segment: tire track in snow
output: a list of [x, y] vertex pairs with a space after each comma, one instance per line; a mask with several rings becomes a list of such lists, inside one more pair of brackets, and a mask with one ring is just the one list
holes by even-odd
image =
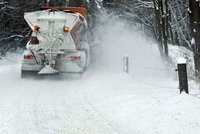
[[86, 96], [85, 97], [84, 96], [85, 100], [90, 108], [95, 112], [96, 112], [101, 119], [112, 129], [118, 134], [121, 134], [120, 130], [116, 129], [118, 128], [113, 127], [113, 126], [108, 120], [105, 116], [104, 117], [102, 113], [101, 115], [101, 113], [98, 109], [97, 111], [97, 107], [96, 109], [95, 106], [90, 102]]
[[76, 82], [70, 81], [72, 82], [66, 82], [67, 88], [57, 85], [62, 84], [63, 86], [63, 82], [54, 82], [56, 88], [49, 88], [39, 89], [41, 90], [39, 94], [35, 99], [34, 104], [34, 114], [36, 122], [36, 128], [39, 134], [40, 133], [64, 133], [73, 133], [77, 134], [81, 133], [85, 134], [102, 133], [111, 133], [111, 134], [115, 133], [105, 120], [105, 119], [100, 116], [99, 115], [95, 110], [91, 108], [90, 104], [86, 101], [85, 102], [84, 93], [87, 89], [86, 90], [82, 89], [80, 82], [81, 81], [74, 81]]

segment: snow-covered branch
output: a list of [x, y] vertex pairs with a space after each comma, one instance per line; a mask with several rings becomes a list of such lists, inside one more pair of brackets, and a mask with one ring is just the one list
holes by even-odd
[[13, 35], [5, 38], [1, 38], [0, 41], [12, 39], [10, 38], [24, 38], [24, 36], [22, 35]]

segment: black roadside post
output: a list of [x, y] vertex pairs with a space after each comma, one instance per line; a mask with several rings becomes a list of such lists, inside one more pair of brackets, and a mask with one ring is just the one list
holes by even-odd
[[177, 68], [179, 79], [179, 83], [180, 93], [181, 95], [182, 91], [184, 91], [188, 94], [189, 94], [188, 85], [187, 72], [187, 68], [186, 59], [181, 57], [182, 58], [178, 58], [177, 63], [177, 67], [179, 68]]

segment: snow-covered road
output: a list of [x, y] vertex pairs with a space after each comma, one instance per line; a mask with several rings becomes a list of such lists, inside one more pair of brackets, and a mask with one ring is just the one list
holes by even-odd
[[0, 100], [1, 104], [0, 107], [1, 111], [0, 116], [1, 121], [0, 124], [0, 132], [11, 133], [9, 134], [20, 133], [35, 133], [44, 134], [55, 133], [64, 134], [68, 133], [72, 134], [77, 133], [77, 134], [82, 133], [101, 133], [108, 132], [113, 133], [113, 131], [107, 123], [90, 105], [85, 97], [85, 92], [87, 92], [82, 86], [82, 80], [67, 81], [35, 80], [17, 80], [9, 80], [11, 83], [1, 84], [5, 88], [1, 88], [1, 93]]
[[[167, 66], [160, 57], [155, 45], [145, 44], [144, 40], [139, 35], [129, 31], [127, 27], [120, 23], [114, 24], [111, 20], [112, 27], [100, 26], [97, 30], [97, 34], [103, 32], [104, 35], [97, 39], [101, 43], [97, 46], [92, 47], [92, 63], [90, 67], [81, 79], [72, 79], [68, 78], [60, 79], [49, 78], [41, 79], [20, 79], [20, 56], [11, 54], [8, 54], [6, 58], [0, 62], [0, 134], [147, 134], [199, 134], [200, 130], [200, 99], [186, 94], [179, 94], [178, 85], [174, 69]], [[130, 61], [130, 74], [126, 74], [122, 72], [122, 58], [124, 54], [129, 55]]]
[[[179, 95], [177, 87], [177, 82], [170, 79], [165, 79], [165, 82], [157, 84], [161, 87], [144, 84], [129, 75], [122, 73], [99, 73], [93, 74], [93, 71], [89, 71], [84, 75], [82, 79], [65, 79], [61, 80], [43, 79], [20, 79], [19, 65], [7, 65], [0, 67], [0, 86], [0, 133], [11, 134], [96, 134], [103, 134], [107, 133], [114, 134], [146, 134], [147, 131], [150, 134], [198, 134], [200, 130], [200, 119], [199, 115], [200, 109], [200, 100], [194, 97], [183, 94]], [[170, 86], [172, 88], [166, 88]]]

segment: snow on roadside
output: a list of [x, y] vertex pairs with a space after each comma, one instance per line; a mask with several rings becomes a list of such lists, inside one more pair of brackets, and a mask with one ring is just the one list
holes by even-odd
[[[106, 20], [106, 26], [105, 24], [99, 27], [99, 33], [104, 35], [100, 38], [103, 53], [102, 60], [97, 61], [102, 63], [93, 66], [94, 68], [99, 67], [98, 71], [92, 72], [96, 75], [91, 77], [91, 76], [84, 81], [84, 89], [89, 89], [90, 91], [86, 93], [85, 97], [89, 104], [101, 115], [107, 120], [112, 127], [120, 133], [129, 134], [137, 133], [142, 134], [148, 133], [149, 134], [198, 134], [200, 130], [200, 118], [198, 116], [200, 109], [200, 99], [193, 96], [184, 94], [185, 93], [179, 94], [178, 81], [173, 78], [178, 73], [174, 71], [176, 67], [167, 66], [159, 55], [157, 48], [155, 50], [155, 45], [150, 46], [141, 38], [140, 34], [130, 30], [127, 30], [127, 26], [122, 23], [115, 22], [115, 20], [101, 17]], [[122, 69], [121, 58], [122, 60], [123, 53], [129, 55], [130, 61], [130, 75], [119, 73]], [[173, 48], [176, 52], [172, 54], [174, 59], [181, 56], [179, 49]], [[102, 66], [105, 70], [100, 70]]]
[[0, 66], [5, 65], [16, 64], [20, 64], [21, 62], [22, 55], [18, 53], [13, 53], [9, 52], [5, 54], [7, 55], [2, 57], [1, 56], [0, 62]]
[[[200, 119], [198, 116], [200, 108], [200, 100], [194, 97], [184, 94], [184, 93], [180, 95], [176, 90], [176, 83], [173, 84], [171, 81], [167, 81], [174, 89], [164, 89], [151, 87], [142, 85], [136, 81], [129, 75], [121, 73], [111, 76], [103, 77], [99, 77], [96, 79], [92, 78], [92, 86], [89, 86], [89, 83], [84, 85], [86, 89], [90, 89], [90, 92], [87, 92], [85, 97], [94, 108], [99, 113], [104, 116], [104, 118], [112, 124], [112, 128], [116, 129], [119, 133], [130, 134], [134, 133], [143, 134], [147, 133], [152, 134], [156, 133], [161, 134], [198, 134], [200, 130]], [[87, 83], [87, 81], [84, 82]]]
[[175, 66], [176, 68], [177, 64], [177, 59], [180, 57], [182, 57], [186, 59], [187, 63], [187, 67], [189, 75], [189, 77], [191, 77], [193, 79], [192, 77], [194, 77], [194, 63], [193, 52], [185, 48], [186, 47], [171, 45], [169, 43], [168, 47], [169, 45], [169, 56], [172, 62], [173, 62], [173, 66]]

